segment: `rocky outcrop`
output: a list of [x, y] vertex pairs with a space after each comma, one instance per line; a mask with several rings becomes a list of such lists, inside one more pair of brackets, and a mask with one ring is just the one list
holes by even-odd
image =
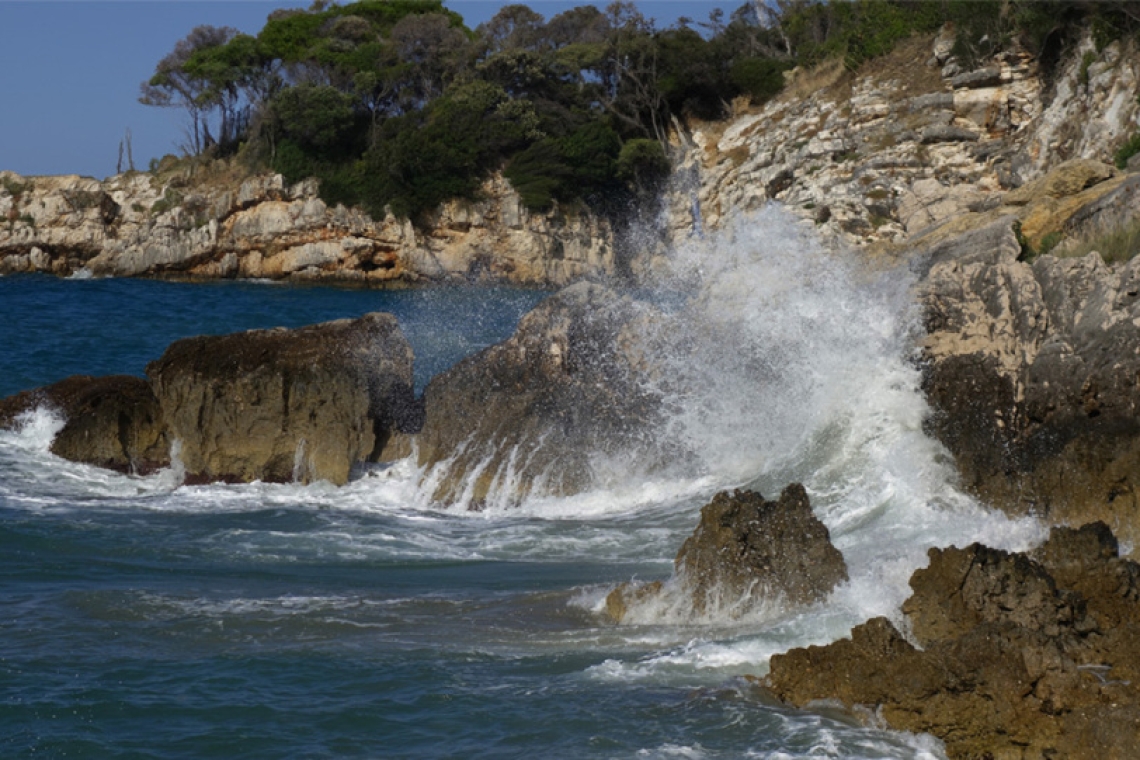
[[146, 368], [189, 482], [247, 482], [255, 480], [275, 482], [327, 480], [335, 484], [346, 483], [353, 465], [373, 459], [396, 429], [413, 433], [422, 421], [412, 395], [412, 352], [393, 315], [373, 313], [355, 320], [340, 320], [293, 330], [260, 330], [215, 337], [196, 337], [175, 342]]
[[675, 560], [675, 572], [667, 587], [661, 582], [637, 586], [624, 583], [608, 595], [605, 608], [611, 617], [622, 622], [631, 607], [653, 602], [663, 593], [682, 596], [696, 617], [713, 612], [743, 614], [765, 602], [788, 606], [799, 606], [823, 600], [839, 584], [849, 579], [843, 556], [831, 543], [827, 527], [813, 514], [806, 491], [800, 483], [787, 485], [777, 501], [766, 501], [760, 494], [750, 491], [720, 492], [702, 509], [699, 523], [693, 534], [684, 542]]
[[145, 474], [170, 464], [168, 442], [161, 409], [147, 382], [137, 377], [125, 376], [100, 377], [74, 376], [37, 390], [24, 392], [0, 401], [0, 427], [14, 427], [21, 415], [41, 407], [51, 409], [65, 420], [53, 442], [50, 450], [60, 457], [126, 473]]
[[773, 656], [765, 685], [780, 699], [802, 707], [815, 700], [838, 700], [871, 720], [884, 722], [895, 729], [933, 733], [944, 741], [951, 758], [1126, 758], [1140, 745], [1140, 644], [1140, 565], [1118, 558], [1115, 538], [1104, 524], [1089, 524], [1079, 530], [1055, 527], [1048, 541], [1031, 556], [998, 551], [976, 544], [963, 549], [930, 550], [930, 567], [917, 571], [910, 580], [914, 593], [904, 605], [911, 641], [884, 617], [853, 628], [851, 638]]
[[1075, 524], [1102, 518], [1130, 544], [1140, 537], [1140, 390], [1136, 385], [1140, 364], [1140, 258], [1112, 269], [1095, 253], [1078, 259], [1043, 256], [1025, 262], [1012, 217], [937, 245], [925, 254], [930, 267], [918, 294], [926, 314], [927, 335], [923, 344], [924, 388], [935, 410], [928, 427], [953, 453], [966, 486], [985, 500], [1015, 514], [1034, 512], [1054, 523]]
[[426, 232], [390, 215], [376, 221], [359, 210], [328, 206], [319, 198], [314, 180], [287, 186], [279, 174], [242, 179], [224, 164], [195, 170], [117, 175], [103, 182], [77, 176], [25, 177], [0, 171], [0, 274], [19, 272], [198, 278], [264, 278], [382, 285], [448, 281], [500, 281], [539, 286], [560, 286], [585, 276], [614, 273], [612, 236], [606, 223], [588, 214], [530, 213], [503, 178], [490, 177], [478, 202], [455, 201], [441, 206]]
[[[761, 108], [748, 109], [726, 122], [701, 126], [677, 146], [683, 156], [669, 204], [670, 238], [679, 245], [697, 226], [692, 209], [699, 209], [701, 227], [708, 229], [774, 200], [845, 244], [878, 250], [904, 244], [928, 229], [1018, 201], [1014, 195], [1065, 160], [1088, 159], [1107, 164], [1118, 146], [1138, 129], [1135, 90], [1140, 77], [1140, 54], [1134, 44], [1115, 42], [1099, 50], [1091, 37], [1080, 41], [1046, 80], [1039, 62], [1022, 51], [1010, 50], [970, 71], [950, 57], [954, 33], [949, 30], [936, 38], [916, 37], [852, 74], [836, 61], [813, 70], [792, 72], [786, 90]], [[1034, 245], [1052, 230], [1026, 218], [1026, 235]], [[1069, 210], [1061, 204], [1041, 221], [1063, 219]]]
[[425, 391], [426, 422], [415, 440], [420, 467], [430, 468], [427, 485], [436, 500], [479, 508], [490, 495], [513, 502], [532, 492], [556, 494], [577, 493], [604, 478], [607, 460], [622, 470], [635, 465], [626, 456], [643, 463], [659, 445], [651, 433], [659, 411], [657, 397], [638, 383], [650, 369], [639, 339], [661, 314], [654, 308], [596, 284], [580, 283], [560, 291], [523, 317], [513, 337], [464, 360], [432, 380]]

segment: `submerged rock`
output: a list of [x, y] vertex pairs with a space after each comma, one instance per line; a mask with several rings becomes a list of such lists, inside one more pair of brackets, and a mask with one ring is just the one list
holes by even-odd
[[297, 329], [259, 330], [214, 337], [204, 336], [177, 341], [146, 368], [185, 469], [187, 482], [310, 481], [324, 479], [340, 485], [347, 482], [352, 465], [374, 458], [395, 429], [413, 433], [421, 421], [412, 393], [412, 351], [392, 314], [371, 313], [355, 320], [340, 320]]
[[63, 416], [64, 425], [52, 443], [51, 451], [62, 458], [128, 473], [144, 474], [169, 465], [168, 445], [161, 409], [147, 382], [140, 378], [120, 375], [107, 377], [73, 376], [48, 386], [0, 400], [0, 427], [11, 427], [22, 414], [44, 406]]
[[649, 366], [638, 339], [660, 315], [656, 309], [596, 284], [580, 283], [555, 294], [523, 317], [513, 337], [466, 359], [432, 380], [425, 391], [426, 422], [416, 441], [419, 464], [432, 469], [433, 499], [477, 508], [493, 493], [512, 502], [531, 493], [572, 494], [594, 486], [606, 460], [629, 456], [644, 462], [644, 453], [661, 447], [652, 432], [659, 413], [659, 398], [641, 385]]
[[692, 535], [683, 544], [675, 560], [674, 576], [668, 587], [660, 583], [638, 586], [623, 584], [610, 593], [605, 605], [609, 615], [620, 622], [632, 606], [644, 604], [662, 593], [680, 594], [695, 615], [733, 611], [742, 614], [763, 601], [777, 601], [791, 605], [805, 605], [824, 599], [839, 584], [849, 579], [843, 555], [831, 544], [827, 527], [813, 514], [806, 491], [800, 483], [787, 485], [777, 501], [766, 501], [760, 494], [750, 491], [721, 492], [702, 508], [700, 522]]
[[917, 571], [910, 580], [914, 593], [903, 606], [914, 643], [907, 640], [887, 618], [876, 618], [853, 629], [851, 638], [773, 656], [765, 684], [779, 699], [800, 706], [822, 699], [838, 700], [851, 709], [859, 706], [897, 730], [930, 732], [944, 741], [951, 758], [1012, 757], [1125, 758], [1140, 744], [1140, 682], [1135, 681], [1140, 663], [1140, 566], [1117, 556], [1115, 539], [1105, 524], [1092, 524], [1081, 529], [1055, 528], [1046, 544], [1031, 555], [994, 550], [977, 544], [961, 549], [930, 550], [930, 567]]

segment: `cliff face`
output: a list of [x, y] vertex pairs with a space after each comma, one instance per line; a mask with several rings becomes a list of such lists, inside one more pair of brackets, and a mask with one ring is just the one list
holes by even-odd
[[948, 34], [933, 38], [913, 38], [887, 57], [870, 62], [853, 76], [838, 63], [809, 72], [796, 71], [784, 93], [758, 110], [692, 132], [669, 208], [670, 237], [677, 242], [693, 231], [693, 198], [697, 198], [704, 228], [715, 228], [725, 219], [776, 199], [800, 216], [817, 224], [822, 233], [859, 247], [900, 244], [964, 214], [989, 210], [1019, 200], [1006, 196], [1065, 160], [1081, 158], [1110, 162], [1117, 145], [1137, 130], [1136, 84], [1140, 79], [1140, 51], [1114, 42], [1099, 52], [1088, 38], [1062, 61], [1048, 84], [1037, 61], [1021, 52], [1011, 52], [969, 71], [950, 56], [953, 40]]
[[75, 176], [25, 178], [6, 171], [0, 174], [0, 274], [38, 271], [64, 275], [86, 272], [96, 276], [166, 276], [196, 278], [261, 278], [391, 284], [461, 280], [493, 280], [540, 286], [561, 286], [588, 275], [613, 274], [614, 259], [609, 226], [589, 215], [530, 214], [504, 179], [495, 176], [485, 184], [481, 202], [452, 202], [438, 209], [434, 225], [425, 233], [390, 215], [378, 221], [355, 209], [330, 208], [318, 197], [316, 183], [309, 181], [288, 187], [279, 175], [261, 176], [230, 184], [177, 175], [163, 180], [149, 174], [137, 173], [115, 176], [103, 182]]

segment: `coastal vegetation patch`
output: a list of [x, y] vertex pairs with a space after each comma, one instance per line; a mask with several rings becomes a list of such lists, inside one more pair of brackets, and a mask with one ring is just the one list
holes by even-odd
[[706, 21], [683, 17], [661, 29], [631, 2], [573, 8], [548, 19], [523, 4], [506, 5], [490, 20], [472, 29], [438, 0], [364, 0], [343, 4], [319, 0], [307, 9], [276, 9], [256, 36], [225, 27], [197, 26], [158, 62], [153, 76], [141, 85], [142, 103], [183, 110], [187, 119], [185, 151], [189, 156], [238, 156], [250, 171], [273, 169], [292, 182], [316, 176], [325, 202], [361, 206], [378, 218], [388, 212], [426, 225], [438, 204], [451, 199], [477, 199], [485, 176], [501, 169], [531, 210], [581, 205], [610, 216], [626, 213], [657, 193], [669, 170], [670, 132], [690, 121], [723, 118], [737, 102], [761, 103], [783, 90], [790, 69], [807, 70], [835, 60], [848, 72], [893, 50], [901, 41], [952, 26], [957, 64], [969, 70], [1016, 41], [1050, 67], [1086, 28], [1094, 28], [1098, 47], [1138, 31], [1140, 18], [1125, 0], [1102, 2], [1007, 0], [851, 0], [843, 3], [796, 0], [743, 4], [733, 12], [714, 11]]

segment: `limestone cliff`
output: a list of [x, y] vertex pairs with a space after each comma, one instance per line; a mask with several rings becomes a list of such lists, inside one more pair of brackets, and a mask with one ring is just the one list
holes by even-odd
[[141, 173], [120, 174], [103, 182], [76, 176], [22, 177], [9, 172], [0, 173], [0, 274], [37, 271], [65, 275], [88, 273], [95, 276], [156, 276], [198, 278], [261, 278], [377, 284], [399, 284], [461, 280], [503, 281], [536, 286], [560, 286], [585, 276], [611, 274], [615, 268], [609, 225], [589, 215], [530, 214], [506, 181], [497, 176], [486, 181], [480, 202], [450, 202], [440, 208], [426, 233], [390, 215], [376, 221], [358, 209], [330, 208], [318, 197], [315, 181], [287, 186], [280, 175], [257, 176], [238, 183], [211, 178], [209, 166], [194, 176], [188, 171], [169, 176]]
[[[852, 74], [838, 62], [808, 72], [794, 71], [784, 92], [761, 108], [752, 109], [727, 122], [704, 125], [682, 140], [680, 165], [668, 213], [670, 238], [679, 242], [694, 229], [693, 209], [699, 206], [703, 228], [716, 228], [724, 219], [775, 200], [818, 227], [823, 234], [859, 247], [900, 244], [962, 215], [1030, 201], [1010, 195], [1066, 160], [1082, 158], [1109, 163], [1117, 147], [1137, 130], [1136, 84], [1140, 79], [1140, 50], [1116, 41], [1098, 52], [1091, 38], [1084, 40], [1062, 60], [1048, 82], [1039, 62], [1023, 52], [1010, 51], [970, 71], [949, 56], [954, 38], [947, 32], [937, 38], [915, 37]], [[1044, 217], [1033, 233], [1035, 241], [1052, 230]]]

